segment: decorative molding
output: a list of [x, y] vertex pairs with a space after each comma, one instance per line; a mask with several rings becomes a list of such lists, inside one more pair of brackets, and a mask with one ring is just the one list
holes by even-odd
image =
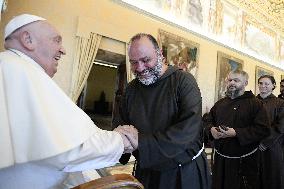
[[258, 21], [265, 22], [266, 25], [274, 30], [284, 36], [284, 1], [270, 0], [228, 0], [233, 4], [241, 8], [251, 16], [252, 16], [258, 20]]
[[[156, 10], [153, 13], [153, 7], [146, 9], [141, 6], [133, 4], [132, 2], [137, 2], [134, 0], [111, 0], [114, 2], [126, 8], [131, 9], [135, 11], [141, 15], [145, 15], [153, 19], [169, 25], [207, 40], [224, 47], [229, 49], [242, 55], [252, 58], [269, 66], [278, 69], [282, 71], [284, 70], [284, 65], [280, 64], [279, 60], [270, 59], [250, 50], [248, 51], [243, 48], [245, 44], [244, 44], [246, 28], [248, 23], [247, 20], [251, 17], [262, 23], [262, 28], [265, 28], [266, 32], [270, 34], [276, 33], [276, 42], [275, 46], [279, 48], [277, 44], [278, 41], [281, 36], [284, 36], [284, 28], [282, 32], [277, 32], [281, 30], [275, 30], [266, 20], [269, 19], [265, 17], [265, 13], [262, 14], [263, 10], [256, 9], [252, 8], [258, 3], [258, 0], [251, 0], [247, 0], [249, 3], [243, 0], [212, 0], [208, 1], [209, 5], [208, 14], [208, 18], [207, 26], [202, 28], [195, 27], [190, 27], [182, 25], [178, 22], [164, 18], [159, 15], [158, 17]], [[239, 8], [239, 17], [237, 25], [237, 34], [240, 41], [234, 45], [230, 45], [221, 40], [221, 33], [223, 17], [222, 16], [223, 12], [223, 8], [222, 1], [226, 1]], [[259, 18], [255, 14], [261, 14], [263, 18], [263, 20]], [[249, 6], [253, 11], [244, 7]], [[276, 59], [280, 56], [275, 55]], [[267, 0], [259, 0], [260, 1], [269, 1]], [[276, 53], [280, 50], [277, 48]], [[250, 5], [251, 2], [254, 5]], [[275, 23], [276, 26], [278, 23]], [[252, 13], [257, 12], [259, 13]]]

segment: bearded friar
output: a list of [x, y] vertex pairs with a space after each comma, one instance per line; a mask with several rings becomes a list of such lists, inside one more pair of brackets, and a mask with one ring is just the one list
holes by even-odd
[[248, 75], [245, 73], [236, 71], [237, 72], [230, 72], [227, 77], [226, 81], [227, 83], [227, 87], [226, 96], [231, 97], [229, 98], [234, 99], [239, 96], [243, 95], [245, 91], [245, 87], [247, 86], [248, 82]]
[[269, 118], [265, 108], [260, 100], [256, 98], [251, 91], [244, 91], [248, 83], [248, 74], [244, 71], [236, 70], [229, 73], [226, 80], [227, 86], [226, 96], [215, 103], [211, 109], [207, 118], [207, 129], [211, 136], [209, 138], [214, 140], [214, 165], [212, 168], [212, 189], [225, 189], [229, 188], [233, 189], [248, 188], [261, 188], [259, 184], [261, 183], [259, 175], [260, 159], [258, 147], [260, 141], [268, 135]]
[[146, 85], [150, 85], [156, 82], [160, 76], [164, 73], [168, 66], [164, 63], [165, 59], [164, 59], [161, 51], [158, 46], [158, 44], [154, 45], [155, 43], [151, 42], [156, 39], [153, 39], [145, 37], [138, 40], [134, 40], [129, 49], [129, 60], [131, 64], [131, 69], [135, 76], [142, 84]]
[[[148, 34], [137, 34], [130, 40], [128, 53], [131, 69], [136, 78], [128, 84], [122, 102], [120, 114], [121, 120], [120, 125], [132, 125], [139, 131], [138, 138], [138, 150], [132, 153], [136, 157], [135, 176], [143, 185], [147, 189], [158, 189], [162, 188], [173, 189], [183, 189], [210, 188], [210, 176], [205, 156], [203, 150], [201, 139], [202, 126], [201, 121], [201, 95], [195, 79], [190, 73], [183, 71], [176, 67], [166, 65], [166, 62], [155, 38]], [[121, 160], [122, 163], [126, 163], [131, 155], [126, 153]]]

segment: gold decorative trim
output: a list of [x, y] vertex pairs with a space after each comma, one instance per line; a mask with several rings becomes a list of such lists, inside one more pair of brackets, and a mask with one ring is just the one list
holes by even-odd
[[262, 22], [265, 22], [266, 25], [270, 27], [277, 32], [282, 33], [280, 34], [284, 35], [284, 1], [270, 0], [228, 0], [233, 4], [241, 8], [251, 16]]
[[276, 38], [277, 34], [272, 30], [268, 28], [263, 26], [264, 25], [252, 17], [251, 16], [247, 16], [246, 19], [247, 23], [254, 25], [256, 27], [265, 33], [274, 38]]

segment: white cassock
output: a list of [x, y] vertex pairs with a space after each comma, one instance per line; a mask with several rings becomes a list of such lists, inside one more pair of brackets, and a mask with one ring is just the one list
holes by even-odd
[[85, 113], [73, 103], [70, 99], [55, 83], [36, 62], [21, 52], [12, 49], [4, 52], [0, 53], [0, 152], [1, 156], [0, 161], [0, 189], [48, 189], [63, 188], [62, 184], [66, 179], [70, 172], [74, 172], [101, 168], [113, 165], [118, 162], [124, 148], [122, 139], [119, 133], [112, 131], [100, 130]]

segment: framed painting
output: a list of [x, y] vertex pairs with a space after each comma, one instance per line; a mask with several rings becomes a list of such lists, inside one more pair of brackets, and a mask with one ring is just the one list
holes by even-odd
[[159, 30], [159, 34], [158, 38], [159, 44], [162, 49], [163, 53], [163, 56], [166, 58], [167, 64], [172, 65], [178, 67], [183, 70], [189, 72], [197, 79], [198, 67], [199, 48], [199, 44], [171, 33], [161, 30]]
[[259, 94], [258, 83], [259, 76], [260, 77], [263, 75], [269, 75], [273, 76], [275, 74], [271, 71], [263, 68], [262, 67], [256, 66], [255, 73], [255, 95]]
[[215, 97], [215, 101], [217, 101], [220, 99], [225, 97], [226, 87], [226, 80], [227, 76], [231, 71], [236, 70], [243, 70], [243, 60], [241, 60], [239, 59], [218, 51], [217, 54], [217, 65], [216, 78]]

